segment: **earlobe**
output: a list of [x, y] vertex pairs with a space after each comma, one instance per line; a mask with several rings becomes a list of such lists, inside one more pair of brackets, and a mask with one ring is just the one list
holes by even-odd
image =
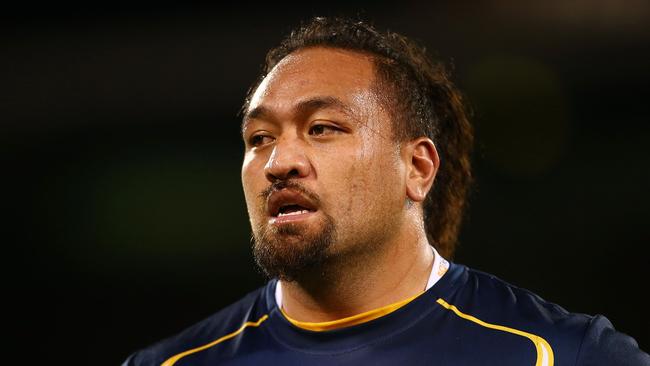
[[438, 153], [431, 139], [425, 137], [421, 137], [407, 143], [404, 151], [407, 164], [406, 189], [407, 196], [414, 202], [422, 202], [431, 188], [440, 164]]

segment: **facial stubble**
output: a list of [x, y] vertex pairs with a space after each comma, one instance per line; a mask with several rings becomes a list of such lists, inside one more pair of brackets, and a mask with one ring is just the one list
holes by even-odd
[[277, 278], [284, 281], [295, 281], [308, 273], [318, 269], [327, 261], [329, 254], [329, 249], [334, 241], [335, 233], [335, 227], [331, 217], [324, 215], [317, 230], [304, 224], [285, 224], [278, 227], [263, 225], [253, 230], [253, 253], [256, 264], [269, 278]]
[[[252, 246], [255, 262], [265, 275], [271, 278], [277, 278], [284, 281], [295, 281], [311, 272], [317, 271], [328, 259], [330, 252], [330, 247], [334, 244], [336, 233], [334, 219], [323, 211], [317, 211], [319, 216], [317, 222], [312, 224], [300, 223], [287, 223], [276, 226], [266, 223], [261, 223], [253, 227]], [[318, 197], [298, 183], [291, 181], [280, 181], [273, 184], [259, 196], [264, 202], [272, 192], [280, 189], [289, 188], [300, 192], [314, 202], [319, 203]]]

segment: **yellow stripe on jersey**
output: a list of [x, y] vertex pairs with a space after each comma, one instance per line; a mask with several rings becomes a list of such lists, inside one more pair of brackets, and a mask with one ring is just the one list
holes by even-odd
[[536, 349], [537, 355], [537, 360], [534, 366], [553, 366], [554, 362], [554, 356], [553, 351], [550, 345], [546, 340], [539, 336], [516, 329], [485, 322], [477, 318], [462, 312], [453, 305], [448, 304], [447, 302], [440, 298], [436, 302], [445, 308], [452, 311], [458, 316], [487, 328], [498, 330], [518, 335], [527, 338], [532, 341]]
[[268, 319], [268, 315], [265, 315], [255, 322], [247, 322], [242, 325], [239, 329], [205, 345], [188, 350], [173, 356], [168, 359], [161, 364], [161, 366], [171, 366], [175, 364], [181, 358], [194, 353], [202, 351], [206, 349], [214, 346], [222, 342], [232, 338], [236, 336], [242, 332], [248, 327], [257, 327], [266, 320]]
[[321, 322], [305, 322], [296, 320], [289, 317], [281, 307], [280, 309], [285, 318], [294, 325], [300, 328], [313, 331], [325, 331], [347, 327], [360, 324], [379, 318], [395, 311], [404, 306], [422, 294], [421, 293], [414, 296], [398, 302], [352, 316], [331, 321]]

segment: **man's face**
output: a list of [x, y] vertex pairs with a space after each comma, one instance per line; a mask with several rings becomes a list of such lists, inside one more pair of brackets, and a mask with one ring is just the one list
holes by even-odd
[[405, 166], [400, 156], [399, 145], [394, 141], [389, 114], [380, 103], [373, 85], [374, 71], [372, 60], [363, 54], [333, 48], [308, 48], [293, 53], [284, 58], [269, 74], [254, 93], [244, 119], [243, 136], [246, 145], [242, 171], [242, 181], [253, 232], [255, 260], [269, 276], [290, 280], [329, 261], [359, 258], [353, 255], [367, 253], [389, 240], [402, 223], [406, 203], [405, 184]]

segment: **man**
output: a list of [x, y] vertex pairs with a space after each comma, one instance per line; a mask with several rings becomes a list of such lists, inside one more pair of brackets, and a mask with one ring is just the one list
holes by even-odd
[[510, 285], [494, 277], [447, 261], [453, 253], [471, 173], [469, 159], [473, 135], [460, 97], [441, 66], [430, 61], [422, 49], [398, 34], [379, 32], [364, 23], [340, 19], [317, 18], [291, 35], [267, 55], [265, 73], [251, 90], [243, 109], [242, 133], [245, 145], [242, 180], [254, 238], [253, 252], [258, 265], [271, 279], [267, 285], [183, 332], [129, 357], [124, 365], [191, 365], [328, 364], [533, 365], [650, 365], [650, 357], [641, 351], [633, 339], [615, 331], [606, 318], [569, 313], [529, 292]]

